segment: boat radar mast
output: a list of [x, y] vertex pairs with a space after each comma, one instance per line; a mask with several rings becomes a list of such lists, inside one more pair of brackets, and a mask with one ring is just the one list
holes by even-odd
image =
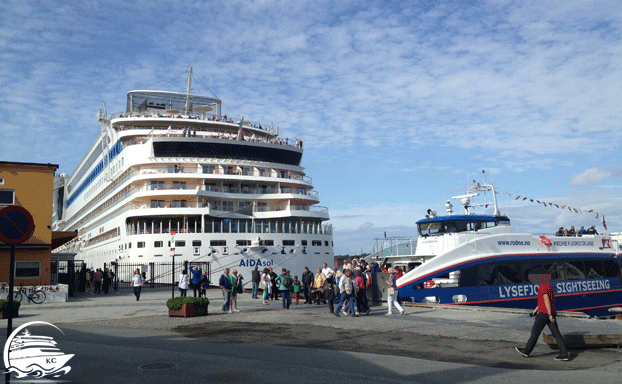
[[191, 66], [188, 71], [189, 71], [188, 82], [187, 90], [187, 94], [185, 108], [185, 114], [188, 115], [189, 115], [190, 107], [190, 99], [191, 93], [192, 87], [191, 89], [192, 72], [193, 70]]
[[[474, 180], [472, 185], [467, 189], [467, 194], [452, 197], [452, 199], [459, 199], [461, 203], [464, 207], [465, 214], [472, 214], [471, 208], [478, 206], [482, 206], [487, 207], [490, 203], [486, 202], [479, 204], [471, 204], [471, 197], [479, 196], [480, 192], [484, 192], [491, 191], [493, 195], [493, 201], [494, 209], [493, 216], [500, 216], [501, 214], [498, 208], [497, 200], [496, 196], [496, 192], [492, 183], [488, 183], [484, 180], [484, 184], [476, 183]], [[448, 204], [451, 205], [449, 202], [448, 200]]]

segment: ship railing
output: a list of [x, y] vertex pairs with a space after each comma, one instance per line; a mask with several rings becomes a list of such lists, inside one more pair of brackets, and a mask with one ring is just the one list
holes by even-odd
[[182, 163], [178, 164], [172, 164], [164, 166], [154, 166], [142, 168], [135, 174], [166, 174], [171, 173], [194, 174], [221, 174], [239, 176], [268, 177], [273, 178], [286, 179], [298, 181], [302, 181], [306, 183], [312, 184], [312, 178], [308, 176], [296, 175], [283, 175], [278, 172], [263, 174], [256, 172], [245, 172], [242, 170], [223, 170], [217, 169], [204, 171], [201, 164], [188, 164]]
[[394, 237], [376, 238], [375, 244], [370, 255], [372, 257], [382, 257], [405, 256], [410, 256], [415, 254], [418, 236], [413, 237]]
[[277, 233], [302, 234], [314, 234], [333, 235], [332, 224], [326, 224], [297, 221], [283, 222], [262, 220], [233, 220], [229, 219], [196, 221], [192, 222], [184, 223], [180, 221], [172, 222], [170, 220], [146, 219], [133, 222], [126, 225], [126, 230], [129, 235], [162, 234], [174, 231], [179, 234], [194, 233], [252, 233], [256, 234]]
[[195, 191], [202, 191], [220, 193], [251, 194], [252, 195], [268, 195], [289, 194], [318, 197], [318, 193], [312, 190], [308, 191], [303, 189], [289, 188], [273, 189], [244, 187], [240, 188], [236, 187], [221, 186], [207, 185], [195, 183], [179, 182], [180, 183], [173, 182], [175, 183], [161, 183], [148, 185], [138, 186], [128, 189], [126, 196], [139, 192], [169, 191], [171, 190], [186, 191], [190, 192]]
[[[144, 111], [139, 112], [119, 112], [115, 113], [111, 116], [111, 120], [123, 118], [182, 118], [205, 121], [225, 123], [234, 125], [239, 128], [239, 121], [228, 117], [226, 115], [222, 116], [206, 113], [202, 113], [194, 111], [190, 111], [188, 115], [184, 112], [176, 114], [172, 114], [164, 112]], [[243, 128], [248, 128], [257, 129], [275, 135], [278, 133], [278, 128], [273, 128], [268, 125], [245, 120], [243, 123]]]

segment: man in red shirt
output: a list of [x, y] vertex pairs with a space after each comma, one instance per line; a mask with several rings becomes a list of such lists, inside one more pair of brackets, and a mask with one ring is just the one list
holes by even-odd
[[554, 360], [565, 361], [569, 360], [564, 339], [559, 330], [557, 325], [554, 292], [553, 288], [550, 283], [550, 272], [543, 268], [538, 267], [529, 272], [528, 279], [534, 284], [539, 284], [538, 289], [537, 306], [531, 314], [535, 316], [535, 320], [530, 337], [524, 349], [516, 347], [516, 351], [527, 358], [534, 348], [538, 338], [543, 329], [547, 325], [557, 342], [559, 350], [559, 354]]

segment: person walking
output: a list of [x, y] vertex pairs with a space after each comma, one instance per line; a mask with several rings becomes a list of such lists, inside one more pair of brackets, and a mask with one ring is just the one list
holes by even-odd
[[103, 274], [101, 270], [101, 269], [98, 268], [94, 274], [94, 278], [95, 292], [96, 293], [98, 294], [101, 293], [101, 287], [103, 278]]
[[203, 271], [201, 279], [201, 296], [202, 298], [206, 298], [206, 292], [209, 284], [209, 280], [207, 277], [207, 271]]
[[181, 293], [181, 297], [187, 297], [187, 291], [189, 287], [189, 277], [187, 273], [187, 269], [183, 269], [181, 274], [180, 277], [179, 284], [178, 282], [180, 293]]
[[143, 287], [144, 281], [143, 277], [141, 274], [139, 269], [135, 269], [135, 274], [132, 279], [132, 283], [134, 292], [136, 299], [136, 301], [139, 301], [142, 285]]
[[276, 284], [276, 278], [279, 276], [274, 272], [273, 268], [270, 268], [270, 270], [271, 284], [272, 284], [270, 292], [272, 301], [273, 300], [277, 300], [279, 291], [275, 284]]
[[343, 305], [347, 303], [350, 310], [350, 315], [358, 317], [360, 315], [357, 313], [355, 314], [354, 302], [353, 298], [354, 294], [354, 288], [352, 278], [352, 272], [350, 269], [346, 269], [344, 275], [342, 275], [339, 281], [339, 286], [340, 292], [339, 303], [334, 313], [335, 316], [340, 317], [339, 313]]
[[524, 348], [515, 347], [515, 350], [524, 357], [528, 357], [533, 350], [540, 335], [545, 326], [548, 326], [552, 334], [556, 339], [559, 351], [559, 355], [554, 359], [560, 361], [567, 361], [569, 358], [564, 339], [558, 328], [556, 317], [555, 298], [554, 290], [550, 282], [551, 276], [549, 271], [541, 267], [537, 267], [528, 273], [528, 281], [538, 285], [537, 305], [530, 316], [535, 316], [534, 324], [532, 328], [531, 335]]
[[302, 281], [301, 279], [303, 291], [305, 297], [305, 301], [304, 304], [312, 304], [311, 291], [312, 286], [314, 282], [314, 276], [312, 272], [310, 271], [308, 267], [305, 267], [302, 276]]
[[288, 275], [287, 271], [284, 267], [281, 274], [275, 279], [276, 286], [279, 290], [282, 297], [283, 307], [282, 309], [289, 309], [291, 301], [289, 296], [292, 285], [292, 278]]
[[357, 301], [356, 299], [358, 313], [362, 313], [369, 314], [371, 310], [368, 304], [366, 293], [367, 281], [366, 277], [358, 267], [356, 270], [355, 286], [356, 288], [356, 293]]
[[301, 282], [298, 280], [298, 276], [294, 276], [293, 287], [294, 299], [295, 297], [296, 305], [300, 304], [299, 303], [299, 299], [300, 295]]
[[219, 285], [222, 291], [223, 295], [223, 304], [222, 309], [223, 313], [230, 313], [230, 304], [232, 285], [231, 280], [229, 276], [229, 272], [230, 272], [229, 268], [225, 268], [219, 280]]
[[239, 275], [237, 269], [233, 268], [231, 271], [230, 279], [232, 284], [231, 293], [230, 305], [229, 309], [229, 313], [240, 312], [237, 307], [237, 299], [238, 293], [243, 292], [242, 281], [243, 277], [240, 273]]
[[258, 271], [258, 266], [255, 266], [254, 271], [253, 269], [251, 277], [252, 287], [252, 294], [251, 298], [253, 299], [257, 299], [258, 297], [257, 296], [259, 285], [261, 281], [261, 274], [259, 270]]
[[389, 268], [387, 271], [389, 274], [386, 284], [389, 286], [388, 291], [388, 313], [385, 315], [392, 315], [392, 306], [394, 305], [401, 315], [404, 315], [405, 311], [404, 310], [397, 301], [398, 295], [395, 272], [393, 268]]
[[265, 268], [263, 269], [262, 280], [263, 295], [262, 296], [263, 300], [263, 304], [268, 305], [268, 300], [270, 296], [272, 287], [270, 272], [269, 268]]

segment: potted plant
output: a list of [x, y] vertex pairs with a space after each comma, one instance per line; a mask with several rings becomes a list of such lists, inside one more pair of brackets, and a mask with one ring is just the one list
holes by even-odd
[[172, 317], [176, 316], [183, 317], [205, 316], [208, 315], [208, 311], [209, 299], [205, 298], [187, 297], [176, 297], [168, 300], [166, 304], [169, 309], [169, 316]]
[[[0, 319], [4, 319], [8, 318], [10, 311], [9, 305], [9, 301], [0, 299]], [[21, 304], [21, 303], [17, 301], [13, 301], [13, 318], [18, 317], [18, 311]]]

